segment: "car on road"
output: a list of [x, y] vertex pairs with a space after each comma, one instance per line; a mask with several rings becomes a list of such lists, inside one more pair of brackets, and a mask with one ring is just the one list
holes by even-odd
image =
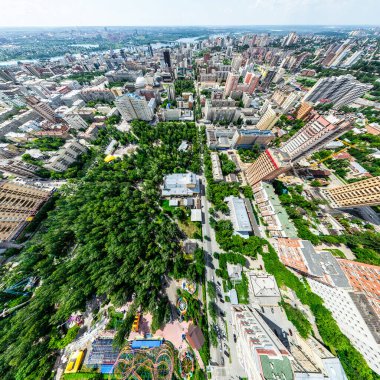
[[233, 339], [236, 344], [237, 340], [236, 334], [233, 334]]
[[224, 352], [225, 356], [229, 357], [230, 356], [228, 352], [225, 350]]

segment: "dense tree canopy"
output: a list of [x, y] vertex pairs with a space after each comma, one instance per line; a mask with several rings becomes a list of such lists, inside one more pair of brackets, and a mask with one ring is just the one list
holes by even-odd
[[[18, 268], [12, 280], [33, 275], [40, 277], [40, 283], [29, 303], [7, 318], [0, 320], [0, 377], [5, 380], [16, 379], [45, 379], [50, 377], [52, 365], [55, 359], [54, 350], [49, 346], [50, 336], [73, 312], [84, 309], [87, 301], [97, 295], [105, 297], [116, 305], [124, 303], [136, 294], [136, 304], [144, 305], [146, 309], [153, 310], [162, 298], [161, 277], [169, 271], [179, 256], [180, 248], [178, 227], [161, 211], [159, 185], [164, 174], [189, 169], [195, 171], [199, 169], [197, 133], [193, 123], [163, 123], [153, 127], [143, 122], [134, 122], [133, 133], [139, 139], [140, 147], [134, 155], [105, 164], [101, 155], [81, 179], [74, 180], [61, 191], [61, 196], [40, 230], [20, 254]], [[183, 139], [189, 141], [195, 149], [180, 153], [177, 149]]]

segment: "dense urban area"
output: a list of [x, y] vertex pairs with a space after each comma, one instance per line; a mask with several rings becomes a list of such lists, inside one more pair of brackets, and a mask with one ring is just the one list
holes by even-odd
[[296, 28], [283, 31], [197, 28], [103, 28], [0, 31], [0, 376], [2, 380], [136, 379], [380, 380], [380, 28]]

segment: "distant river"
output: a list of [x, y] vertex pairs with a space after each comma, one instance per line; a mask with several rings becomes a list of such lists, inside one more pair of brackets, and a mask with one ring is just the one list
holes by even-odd
[[[157, 49], [167, 46], [170, 46], [176, 43], [193, 43], [197, 41], [200, 37], [190, 37], [186, 38], [182, 38], [175, 41], [162, 43], [160, 42], [151, 44], [152, 48]], [[0, 61], [0, 66], [16, 66], [18, 62], [25, 63], [35, 63], [39, 61], [38, 59], [22, 59], [19, 60]], [[72, 46], [87, 48], [96, 48], [100, 45], [93, 44], [73, 44]], [[54, 61], [58, 61], [65, 57], [61, 55], [62, 56], [57, 56], [49, 58], [49, 60]], [[79, 57], [81, 54], [73, 54], [73, 56]], [[99, 53], [104, 53], [110, 50], [108, 50]], [[121, 49], [117, 49], [113, 51], [118, 51]]]

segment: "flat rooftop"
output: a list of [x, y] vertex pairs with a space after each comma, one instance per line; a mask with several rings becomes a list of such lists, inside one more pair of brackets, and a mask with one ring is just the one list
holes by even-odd
[[320, 277], [328, 276], [336, 287], [349, 288], [350, 286], [349, 282], [334, 256], [330, 252], [326, 251], [321, 252], [317, 253], [314, 248], [310, 241], [302, 240], [301, 248], [305, 259], [305, 262], [309, 270], [310, 274], [315, 276]]
[[273, 206], [276, 212], [276, 214], [280, 221], [282, 228], [285, 233], [287, 237], [294, 238], [298, 238], [298, 234], [296, 229], [293, 223], [290, 219], [284, 207], [282, 206], [280, 201], [271, 184], [264, 182], [262, 184], [264, 189], [268, 196], [268, 199]]
[[257, 272], [246, 272], [247, 276], [255, 297], [280, 297], [280, 292], [275, 279], [274, 276], [265, 273]]
[[248, 215], [245, 205], [244, 199], [230, 196], [232, 197], [228, 197], [228, 202], [231, 213], [232, 221], [234, 228], [236, 232], [252, 232], [252, 229]]

